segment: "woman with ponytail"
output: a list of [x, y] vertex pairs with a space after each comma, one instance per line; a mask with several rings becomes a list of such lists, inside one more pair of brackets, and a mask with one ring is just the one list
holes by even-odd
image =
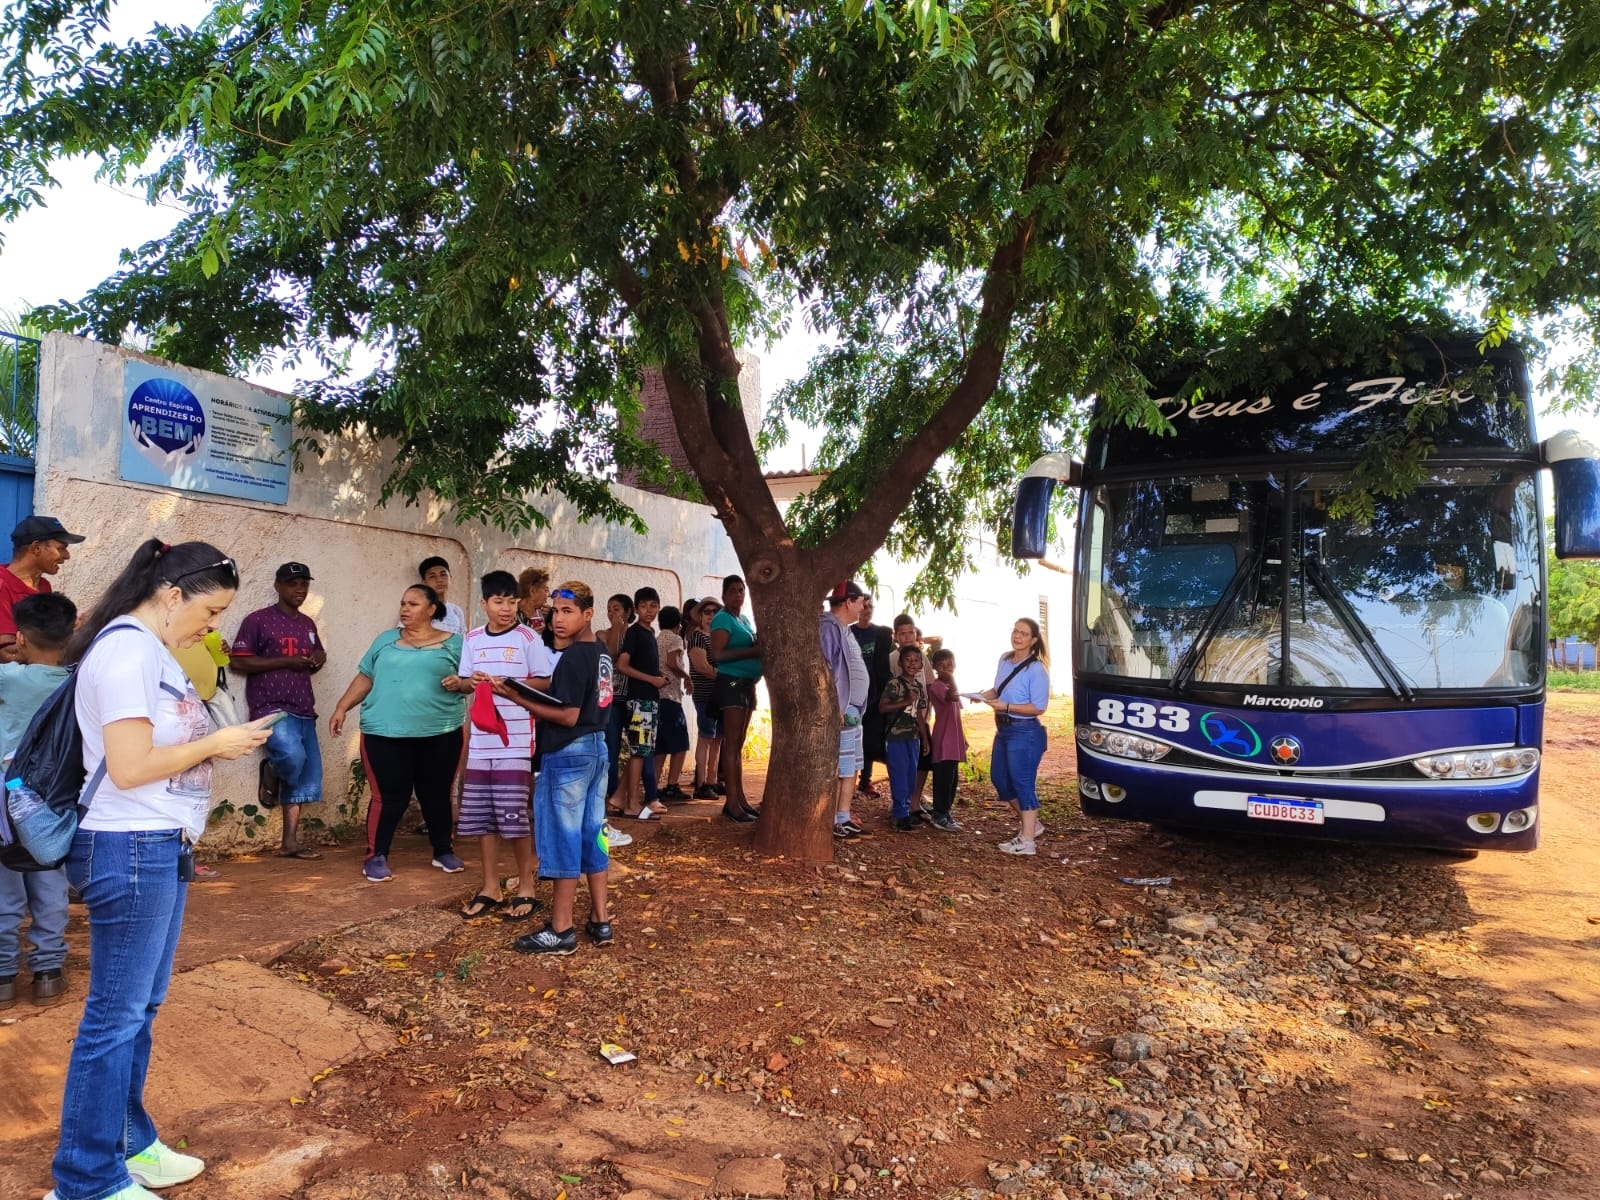
[[69, 1062], [51, 1200], [150, 1200], [149, 1188], [166, 1188], [194, 1178], [204, 1167], [203, 1160], [165, 1147], [142, 1103], [153, 1020], [167, 990], [193, 868], [193, 844], [203, 832], [210, 809], [211, 760], [240, 758], [263, 744], [270, 734], [261, 722], [212, 730], [207, 711], [173, 655], [213, 631], [240, 584], [234, 560], [203, 541], [170, 546], [155, 539], [141, 545], [70, 642], [63, 661], [77, 664], [75, 702], [87, 779], [83, 803], [87, 805], [65, 868], [87, 906], [90, 931], [88, 996]]
[[401, 597], [398, 627], [385, 630], [374, 639], [328, 721], [333, 738], [342, 737], [348, 711], [360, 705], [361, 757], [369, 786], [368, 853], [362, 872], [369, 882], [384, 882], [393, 878], [387, 860], [397, 828], [415, 792], [433, 849], [432, 865], [450, 874], [465, 870], [465, 863], [453, 852], [451, 792], [461, 757], [466, 710], [464, 693], [473, 689], [457, 676], [464, 638], [434, 624], [445, 616], [445, 606], [436, 592], [427, 584], [414, 584]]

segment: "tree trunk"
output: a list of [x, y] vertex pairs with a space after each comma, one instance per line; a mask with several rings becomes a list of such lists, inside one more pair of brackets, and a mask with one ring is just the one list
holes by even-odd
[[[761, 817], [753, 844], [760, 854], [785, 855], [807, 861], [830, 861], [833, 854], [832, 820], [834, 783], [837, 771], [839, 717], [834, 689], [820, 650], [819, 623], [826, 586], [812, 586], [802, 571], [781, 571], [773, 581], [748, 580], [762, 648], [762, 660], [772, 708], [772, 739]], [[798, 550], [789, 556], [792, 562], [806, 553]]]

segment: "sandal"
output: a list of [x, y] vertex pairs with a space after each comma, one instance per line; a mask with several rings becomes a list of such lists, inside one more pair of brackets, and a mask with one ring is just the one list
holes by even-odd
[[305, 860], [318, 860], [323, 857], [320, 853], [306, 847], [300, 847], [294, 850], [278, 850], [275, 857]]
[[[541, 901], [532, 896], [518, 895], [503, 902], [501, 916], [502, 921], [513, 922], [525, 920], [532, 916], [541, 906]], [[527, 911], [517, 912], [510, 910], [525, 908]]]
[[222, 877], [222, 873], [212, 866], [205, 864], [196, 864], [194, 871], [194, 876], [196, 880], [214, 880]]
[[484, 894], [477, 894], [470, 899], [460, 911], [461, 917], [466, 920], [472, 920], [486, 915], [501, 906], [501, 901]]

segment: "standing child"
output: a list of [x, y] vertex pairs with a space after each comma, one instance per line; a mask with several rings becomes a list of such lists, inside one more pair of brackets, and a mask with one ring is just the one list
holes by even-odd
[[913, 816], [911, 805], [916, 786], [919, 762], [931, 741], [927, 720], [928, 694], [923, 678], [922, 650], [918, 645], [905, 644], [899, 652], [900, 672], [888, 681], [878, 707], [885, 715], [886, 764], [890, 780], [894, 826], [898, 831], [916, 830], [924, 819], [920, 811]]
[[961, 721], [962, 713], [961, 699], [954, 676], [955, 656], [951, 650], [941, 648], [930, 657], [935, 677], [927, 686], [934, 719], [932, 738], [933, 825], [940, 830], [955, 832], [963, 828], [951, 813], [956, 791], [959, 766], [966, 759], [967, 743]]
[[[20, 963], [20, 923], [24, 916], [30, 917], [28, 965], [32, 973], [32, 1002], [37, 1005], [54, 1004], [66, 988], [61, 971], [67, 955], [65, 934], [68, 918], [69, 886], [64, 866], [51, 871], [18, 873], [0, 866], [0, 1009], [10, 1008], [16, 1002], [16, 977]], [[37, 710], [70, 674], [58, 661], [74, 629], [77, 616], [75, 605], [64, 597], [44, 590], [17, 601], [13, 610], [16, 631], [13, 646], [14, 660], [0, 663], [0, 758], [9, 760]]]
[[447, 560], [439, 556], [430, 556], [420, 563], [418, 569], [420, 581], [433, 589], [444, 606], [444, 614], [433, 621], [434, 626], [462, 636], [466, 629], [465, 615], [461, 607], [448, 601], [448, 593], [451, 582], [451, 569]]
[[607, 763], [605, 731], [612, 699], [612, 664], [592, 631], [594, 599], [589, 585], [574, 581], [561, 584], [552, 591], [551, 622], [560, 656], [547, 691], [562, 703], [555, 705], [521, 697], [503, 678], [493, 682], [496, 695], [513, 701], [538, 719], [538, 747], [544, 764], [534, 786], [534, 825], [540, 873], [554, 881], [551, 919], [540, 929], [515, 940], [514, 949], [525, 953], [563, 955], [575, 953], [577, 942], [573, 912], [579, 874], [585, 876], [590, 896], [590, 915], [585, 932], [596, 945], [609, 945], [613, 937], [607, 906], [608, 845], [603, 833]]
[[615, 670], [628, 678], [628, 719], [624, 727], [624, 738], [628, 754], [622, 788], [623, 815], [649, 821], [667, 810], [657, 795], [655, 751], [660, 690], [669, 683], [660, 666], [660, 654], [653, 623], [661, 607], [658, 592], [649, 586], [638, 588], [633, 596], [635, 621], [623, 635]]
[[[480, 888], [461, 911], [462, 918], [473, 919], [500, 907], [502, 920], [519, 921], [530, 917], [539, 904], [532, 894], [536, 871], [533, 857], [529, 797], [532, 786], [533, 722], [527, 709], [497, 693], [488, 698], [505, 732], [483, 727], [494, 722], [486, 714], [480, 725], [479, 702], [474, 701], [458, 826], [460, 837], [478, 837], [482, 872]], [[556, 663], [538, 634], [518, 620], [518, 583], [508, 571], [496, 570], [482, 576], [481, 591], [487, 623], [465, 635], [457, 674], [442, 681], [448, 690], [470, 693], [482, 686], [492, 690], [495, 679], [536, 680], [541, 687], [553, 673]], [[499, 838], [511, 845], [518, 872], [519, 894], [502, 903], [497, 858]]]
[[661, 690], [659, 702], [656, 755], [661, 764], [658, 780], [658, 794], [662, 800], [684, 801], [690, 798], [679, 782], [689, 746], [689, 734], [683, 705], [690, 678], [685, 641], [680, 632], [683, 621], [681, 611], [672, 605], [660, 609], [657, 642], [662, 675], [669, 681]]

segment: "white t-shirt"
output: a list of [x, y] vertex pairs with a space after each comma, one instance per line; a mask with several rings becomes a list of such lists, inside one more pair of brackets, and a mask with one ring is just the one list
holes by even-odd
[[[668, 679], [667, 685], [660, 689], [660, 698], [682, 704], [685, 696], [685, 682], [682, 676], [675, 673], [675, 667], [688, 671], [687, 651], [684, 640], [676, 631], [662, 630], [657, 635], [660, 669], [661, 674]], [[676, 662], [671, 661], [674, 654], [679, 655]]]
[[[547, 678], [554, 673], [555, 660], [539, 635], [526, 625], [516, 624], [501, 633], [491, 635], [486, 626], [473, 629], [465, 636], [458, 673], [464, 680], [475, 672], [516, 679]], [[507, 727], [510, 743], [503, 743], [498, 734], [480, 729], [469, 720], [469, 759], [529, 759], [533, 753], [533, 724], [531, 715], [526, 709], [503, 697], [494, 696], [495, 705]]]
[[[207, 710], [177, 661], [155, 634], [131, 617], [121, 617], [106, 626], [131, 625], [136, 632], [115, 634], [92, 648], [78, 668], [75, 705], [83, 742], [83, 760], [88, 779], [92, 779], [104, 759], [103, 727], [119, 720], [141, 718], [151, 723], [153, 746], [181, 745], [207, 736], [212, 726]], [[204, 832], [210, 808], [212, 764], [209, 759], [167, 779], [127, 789], [118, 788], [108, 775], [101, 780], [80, 827], [95, 831], [138, 832], [182, 827], [196, 842]]]
[[460, 606], [450, 602], [445, 602], [445, 615], [431, 622], [434, 628], [447, 631], [451, 633], [464, 636], [466, 629], [464, 613]]

